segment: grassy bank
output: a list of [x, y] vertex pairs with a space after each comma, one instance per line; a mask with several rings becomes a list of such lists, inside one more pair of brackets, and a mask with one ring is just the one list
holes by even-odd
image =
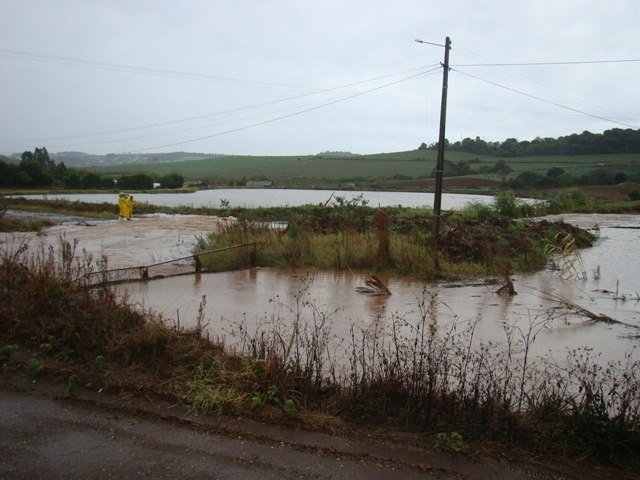
[[[442, 218], [438, 245], [435, 249], [432, 227], [433, 216], [430, 211], [404, 208], [371, 208], [356, 199], [346, 202], [340, 198], [328, 205], [311, 206], [304, 209], [291, 209], [286, 229], [275, 228], [264, 221], [247, 220], [232, 224], [222, 231], [213, 233], [200, 241], [198, 252], [214, 250], [238, 244], [257, 243], [257, 263], [262, 266], [289, 268], [301, 267], [339, 270], [356, 269], [372, 272], [389, 271], [426, 280], [491, 275], [507, 276], [512, 272], [536, 271], [546, 265], [550, 248], [560, 249], [563, 243], [573, 239], [578, 248], [589, 246], [594, 239], [590, 233], [560, 222], [530, 221], [519, 218], [524, 214], [534, 214], [534, 207], [518, 201], [509, 193], [497, 197], [493, 205], [471, 204], [462, 210], [447, 214]], [[247, 266], [245, 252], [235, 250], [203, 259], [206, 269], [217, 271]]]
[[332, 331], [333, 313], [310, 298], [304, 280], [300, 284], [296, 305], [274, 309], [281, 313], [252, 332], [242, 325], [236, 325], [238, 345], [233, 353], [198, 329], [188, 331], [170, 328], [158, 318], [137, 311], [124, 300], [117, 300], [108, 288], [90, 288], [75, 280], [92, 268], [89, 263], [75, 260], [74, 245], [62, 242], [58, 250], [32, 251], [25, 247], [0, 251], [0, 362], [3, 372], [21, 372], [35, 379], [46, 374], [59, 379], [70, 395], [82, 388], [168, 398], [195, 414], [215, 413], [248, 416], [321, 428], [339, 421], [418, 432], [432, 438], [436, 447], [446, 451], [465, 450], [465, 443], [498, 442], [506, 448], [518, 447], [537, 454], [591, 459], [637, 469], [637, 454], [640, 449], [640, 409], [638, 394], [640, 365], [630, 355], [626, 361], [601, 365], [587, 348], [574, 351], [558, 364], [553, 359], [534, 359], [528, 353], [539, 332], [555, 320], [544, 317], [531, 319], [528, 326], [505, 325], [505, 348], [474, 341], [476, 322], [440, 325], [434, 310], [438, 299], [426, 292], [413, 308], [414, 315], [399, 313], [377, 320], [375, 329], [351, 328], [351, 337], [335, 344]]

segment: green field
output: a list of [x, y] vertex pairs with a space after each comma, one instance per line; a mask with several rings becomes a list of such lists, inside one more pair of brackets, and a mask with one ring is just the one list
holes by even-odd
[[[184, 176], [186, 180], [199, 180], [203, 179], [230, 180], [266, 178], [280, 182], [293, 181], [304, 179], [321, 179], [338, 180], [351, 178], [390, 177], [399, 174], [415, 177], [428, 175], [435, 164], [436, 154], [430, 151], [424, 152], [413, 151], [394, 154], [382, 154], [344, 157], [302, 156], [218, 156], [209, 159], [155, 164], [143, 164], [96, 167], [90, 169], [97, 173], [114, 175], [140, 173], [163, 175], [175, 172]], [[463, 158], [470, 157], [465, 154], [457, 154]]]
[[[318, 181], [358, 183], [392, 179], [400, 177], [415, 179], [428, 177], [434, 168], [436, 160], [436, 150], [415, 150], [403, 152], [345, 156], [314, 155], [310, 156], [216, 156], [208, 159], [148, 164], [133, 164], [90, 168], [96, 173], [118, 176], [139, 173], [160, 176], [173, 173], [179, 173], [189, 182], [206, 180], [216, 184], [256, 179], [271, 180], [283, 185], [292, 184], [307, 185]], [[511, 177], [528, 170], [543, 174], [552, 167], [559, 167], [574, 176], [604, 167], [631, 174], [640, 172], [640, 154], [582, 155], [566, 156], [502, 157], [456, 152], [446, 152], [445, 159], [451, 162], [470, 161], [472, 170], [489, 169], [502, 159], [512, 170]]]

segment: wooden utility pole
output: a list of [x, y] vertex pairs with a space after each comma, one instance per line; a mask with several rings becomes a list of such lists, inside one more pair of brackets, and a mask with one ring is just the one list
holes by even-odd
[[444, 158], [445, 138], [446, 116], [449, 64], [449, 51], [451, 47], [450, 38], [446, 36], [443, 69], [443, 76], [440, 117], [439, 134], [436, 169], [434, 202], [432, 231], [433, 239], [434, 255], [437, 257], [439, 250], [439, 237], [440, 231], [441, 209], [442, 186], [443, 178]]

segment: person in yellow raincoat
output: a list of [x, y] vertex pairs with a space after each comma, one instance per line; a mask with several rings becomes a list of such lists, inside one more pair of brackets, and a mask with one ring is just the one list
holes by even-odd
[[133, 197], [134, 196], [131, 195], [127, 196], [125, 201], [126, 209], [126, 219], [130, 221], [132, 217], [133, 213], [133, 206], [135, 202]]
[[127, 198], [126, 194], [122, 193], [119, 194], [118, 202], [119, 214], [119, 218], [122, 219], [127, 218]]

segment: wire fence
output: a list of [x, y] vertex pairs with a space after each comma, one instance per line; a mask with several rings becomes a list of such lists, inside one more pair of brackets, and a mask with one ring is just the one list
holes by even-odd
[[256, 267], [256, 243], [250, 243], [240, 244], [165, 261], [147, 265], [114, 269], [108, 269], [89, 273], [82, 278], [87, 284], [96, 286], [108, 284], [150, 280], [160, 278], [197, 273], [220, 271], [220, 268], [207, 268], [207, 257], [233, 250], [246, 250], [246, 255], [240, 255], [241, 260], [235, 263], [234, 269]]

